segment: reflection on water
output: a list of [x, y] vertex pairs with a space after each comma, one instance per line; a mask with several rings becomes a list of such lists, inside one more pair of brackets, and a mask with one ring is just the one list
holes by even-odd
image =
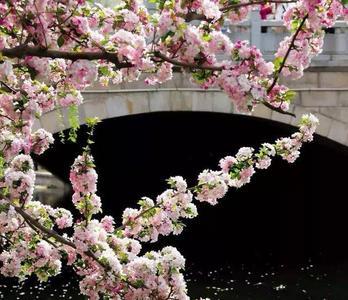
[[60, 205], [69, 194], [71, 190], [70, 186], [49, 172], [39, 165], [36, 168], [36, 184], [34, 194], [34, 199], [43, 203], [54, 206]]
[[[201, 271], [192, 265], [188, 267], [186, 274], [191, 299], [196, 299], [201, 296], [219, 300], [270, 300], [275, 299], [292, 300], [303, 299], [314, 300], [318, 299], [325, 300], [346, 300], [348, 293], [347, 278], [348, 264], [337, 266], [315, 265], [310, 262], [296, 267], [278, 266], [270, 266], [256, 267], [243, 265], [235, 266], [223, 266], [209, 270]], [[60, 275], [51, 279], [46, 283], [39, 283], [33, 280], [16, 284], [10, 280], [2, 280], [0, 287], [0, 299], [48, 299], [72, 299], [77, 300], [86, 298], [79, 294], [78, 279], [71, 270], [67, 269]]]
[[253, 299], [257, 300], [276, 299], [292, 300], [303, 299], [339, 300], [347, 299], [348, 292], [347, 283], [347, 275], [348, 265], [338, 267], [336, 266], [317, 266], [309, 263], [302, 266], [298, 266], [294, 268], [284, 266], [257, 268], [242, 266], [240, 268], [228, 266], [213, 270], [207, 273], [205, 272], [193, 271], [190, 275], [190, 291], [193, 296], [200, 295], [214, 299], [228, 300], [235, 299]]

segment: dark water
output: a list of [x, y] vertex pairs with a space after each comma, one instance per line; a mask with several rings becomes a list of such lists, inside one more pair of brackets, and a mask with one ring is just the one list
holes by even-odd
[[[316, 135], [315, 142], [304, 147], [300, 159], [293, 165], [276, 158], [270, 169], [256, 173], [250, 184], [238, 190], [230, 191], [218, 206], [199, 205], [199, 215], [197, 219], [187, 221], [183, 234], [177, 237], [165, 237], [154, 245], [146, 245], [144, 251], [148, 249], [159, 249], [166, 245], [174, 245], [187, 259], [186, 277], [192, 299], [201, 296], [213, 299], [290, 300], [305, 299], [348, 300], [348, 241], [347, 237], [348, 221], [347, 180], [348, 148]], [[124, 207], [134, 207], [138, 199], [143, 196], [154, 197], [166, 188], [165, 179], [170, 176], [181, 175], [191, 184], [195, 182], [198, 173], [205, 168], [215, 168], [220, 158], [229, 155], [234, 155], [241, 146], [257, 147], [260, 143], [273, 141], [277, 138], [289, 135], [295, 131], [294, 127], [262, 119], [215, 113], [174, 112], [170, 113], [155, 113], [122, 117], [103, 121], [96, 130], [93, 152], [99, 174], [98, 191], [103, 200], [104, 213], [113, 215], [117, 222]], [[18, 285], [0, 278], [0, 299], [73, 299], [83, 299], [78, 293], [78, 280], [72, 272], [68, 270], [63, 274], [53, 279], [49, 283], [40, 285], [33, 281]], [[85, 137], [82, 129], [78, 144], [61, 144], [57, 142], [55, 147], [36, 160], [67, 182], [69, 167], [81, 150]], [[60, 206], [71, 207], [71, 201], [68, 197]]]
[[[189, 294], [194, 299], [203, 296], [212, 299], [229, 300], [236, 299], [245, 300], [249, 299], [262, 300], [282, 299], [286, 300], [301, 299], [318, 299], [327, 300], [332, 299], [343, 300], [347, 298], [348, 265], [328, 266], [318, 266], [310, 263], [292, 267], [282, 265], [275, 267], [267, 266], [259, 267], [242, 265], [236, 266], [225, 266], [209, 270], [201, 270], [197, 267], [191, 265], [186, 272]], [[63, 274], [51, 279], [46, 283], [39, 283], [35, 280], [31, 280], [21, 283], [5, 280], [0, 286], [0, 299], [69, 299], [86, 299], [79, 294], [78, 279], [70, 270], [66, 270]]]

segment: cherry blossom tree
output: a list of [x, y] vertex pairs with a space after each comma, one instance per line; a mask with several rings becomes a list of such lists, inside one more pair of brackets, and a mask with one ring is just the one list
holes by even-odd
[[[79, 215], [74, 219], [71, 211], [61, 208], [55, 208], [32, 200], [35, 183], [35, 174], [31, 154], [41, 155], [53, 142], [52, 134], [43, 129], [33, 131], [33, 121], [47, 111], [68, 108], [71, 127], [68, 140], [75, 141], [78, 127], [77, 108], [83, 101], [82, 90], [97, 81], [104, 85], [137, 80], [143, 74], [146, 84], [156, 84], [171, 80], [174, 68], [190, 74], [192, 82], [204, 88], [219, 87], [226, 93], [239, 111], [249, 113], [259, 104], [280, 113], [292, 115], [288, 110], [294, 94], [289, 88], [279, 83], [280, 75], [298, 80], [309, 65], [312, 58], [320, 53], [326, 28], [333, 26], [337, 18], [348, 15], [344, 3], [337, 0], [254, 0], [152, 0], [156, 7], [156, 12], [151, 14], [140, 0], [125, 0], [110, 8], [85, 0], [0, 0], [0, 217], [0, 270], [2, 275], [25, 279], [34, 274], [43, 281], [59, 273], [63, 263], [71, 266], [81, 278], [80, 287], [82, 293], [92, 299], [189, 299], [183, 275], [186, 259], [173, 247], [167, 246], [161, 250], [142, 253], [142, 243], [155, 242], [163, 235], [180, 234], [183, 230], [184, 219], [197, 217], [199, 201], [216, 205], [230, 188], [239, 188], [248, 183], [256, 170], [268, 168], [276, 155], [290, 163], [295, 162], [303, 143], [312, 141], [318, 121], [312, 114], [302, 116], [298, 130], [290, 137], [280, 138], [272, 143], [263, 143], [258, 150], [243, 146], [237, 154], [220, 159], [218, 170], [204, 170], [198, 176], [197, 182], [190, 187], [180, 175], [168, 178], [168, 188], [155, 199], [144, 197], [138, 203], [138, 208], [127, 208], [119, 221], [110, 216], [101, 216], [102, 202], [97, 193], [97, 178], [90, 146], [97, 119], [88, 119], [89, 137], [87, 144], [71, 166], [70, 179], [74, 193], [71, 199]], [[292, 3], [282, 18], [290, 33], [280, 44], [273, 62], [265, 61], [260, 50], [244, 41], [231, 41], [221, 30], [225, 22], [237, 23], [245, 19], [252, 9], [261, 8], [262, 17], [270, 13], [270, 3]]]

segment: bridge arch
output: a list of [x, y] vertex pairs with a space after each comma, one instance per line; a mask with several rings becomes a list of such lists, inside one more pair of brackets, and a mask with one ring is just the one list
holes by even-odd
[[[203, 90], [198, 87], [194, 87], [183, 74], [175, 74], [174, 80], [159, 87], [144, 87], [143, 80], [131, 84], [109, 87], [108, 89], [97, 87], [84, 91], [84, 102], [79, 108], [80, 119], [82, 124], [86, 117], [97, 116], [101, 119], [106, 119], [135, 114], [162, 111], [202, 111], [238, 114], [234, 109], [233, 105], [227, 96], [218, 89]], [[251, 115], [292, 125], [296, 125], [300, 116], [304, 113], [311, 112], [316, 114], [321, 122], [317, 132], [321, 135], [344, 145], [348, 145], [348, 89], [346, 85], [347, 74], [345, 70], [340, 72], [308, 71], [300, 82], [291, 82], [292, 87], [297, 93], [296, 99], [290, 110], [298, 116], [296, 118], [269, 110], [260, 104]], [[58, 120], [57, 111], [53, 111], [43, 115], [36, 125], [43, 127], [53, 133], [69, 128], [67, 114], [63, 110], [63, 122]]]

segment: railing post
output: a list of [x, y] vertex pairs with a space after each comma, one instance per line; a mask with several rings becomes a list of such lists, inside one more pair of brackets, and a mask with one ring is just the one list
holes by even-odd
[[256, 10], [252, 10], [250, 14], [250, 44], [255, 46], [258, 48], [262, 47], [261, 46], [261, 20], [259, 12], [259, 10], [254, 9]]

